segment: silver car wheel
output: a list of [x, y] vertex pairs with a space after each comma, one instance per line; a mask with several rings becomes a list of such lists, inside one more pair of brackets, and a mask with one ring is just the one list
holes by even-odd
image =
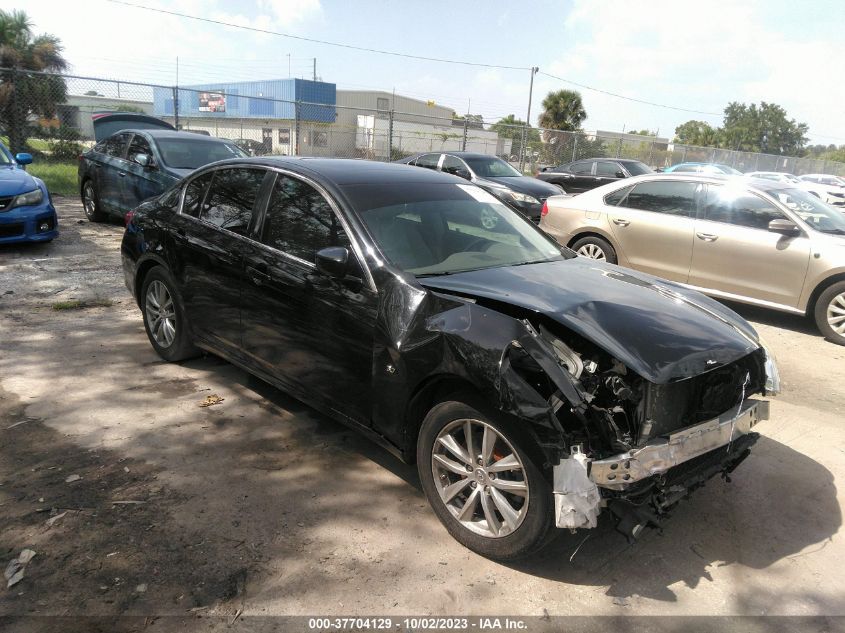
[[597, 245], [592, 243], [588, 243], [583, 245], [576, 251], [578, 255], [592, 259], [603, 261], [606, 261], [606, 253]]
[[482, 227], [489, 230], [494, 228], [498, 224], [499, 218], [496, 214], [489, 210], [490, 209], [483, 208], [480, 213], [480, 220]]
[[833, 297], [827, 307], [827, 319], [828, 323], [835, 333], [845, 336], [845, 292]]
[[477, 534], [492, 538], [499, 538], [512, 533], [521, 525], [527, 513], [529, 502], [529, 489], [523, 463], [511, 444], [494, 428], [479, 419], [460, 419], [450, 423], [437, 436], [432, 453], [431, 469], [441, 499], [451, 513], [464, 527]]
[[89, 181], [85, 185], [83, 192], [83, 204], [86, 215], [91, 220], [96, 214], [96, 204], [94, 198], [94, 194], [93, 187]]
[[175, 306], [171, 295], [165, 284], [158, 280], [153, 280], [148, 287], [145, 299], [145, 308], [147, 323], [151, 334], [157, 344], [163, 348], [169, 348], [173, 343], [176, 336], [176, 327]]

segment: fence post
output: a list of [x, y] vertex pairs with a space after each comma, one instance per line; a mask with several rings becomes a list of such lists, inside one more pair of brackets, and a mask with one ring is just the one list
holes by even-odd
[[573, 145], [572, 158], [571, 162], [574, 162], [576, 159], [576, 153], [578, 138], [579, 137], [575, 136], [574, 139]]
[[653, 137], [649, 153], [648, 162], [649, 167], [652, 164], [653, 160], [654, 145], [655, 141]]
[[621, 151], [622, 147], [623, 139], [620, 137], [617, 144], [616, 158], [619, 158], [621, 155]]
[[520, 150], [519, 169], [521, 173], [523, 172], [525, 159], [525, 147], [527, 135], [526, 123], [522, 128], [521, 140], [520, 145]]
[[464, 118], [463, 133], [462, 147], [462, 151], [466, 151], [467, 138], [468, 132], [468, 118], [469, 114], [466, 115], [468, 116]]
[[683, 149], [682, 158], [680, 162], [682, 163], [685, 162], [687, 150], [687, 148], [684, 144]]
[[173, 93], [174, 113], [174, 127], [179, 129], [179, 102], [178, 87], [174, 85], [172, 89]]
[[295, 119], [295, 139], [293, 147], [293, 155], [298, 157], [299, 153], [300, 131], [300, 116], [299, 101], [294, 101]]
[[387, 151], [388, 162], [392, 162], [392, 154], [393, 134], [394, 112], [393, 108], [389, 112], [388, 137], [388, 153]]

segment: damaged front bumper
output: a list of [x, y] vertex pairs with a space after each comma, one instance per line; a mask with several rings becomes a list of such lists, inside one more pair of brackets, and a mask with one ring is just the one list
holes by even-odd
[[769, 418], [769, 402], [751, 399], [745, 401], [739, 411], [733, 409], [712, 420], [681, 430], [651, 442], [640, 448], [605, 459], [592, 461], [590, 465], [590, 477], [598, 486], [613, 490], [623, 490], [635, 482], [664, 472], [680, 464], [719, 447], [728, 445], [731, 441], [750, 432], [758, 422]]
[[[609, 496], [622, 497], [627, 489], [650, 478], [664, 476], [685, 465], [692, 465], [695, 459], [725, 447], [724, 454], [716, 456], [703, 468], [690, 469], [690, 475], [672, 483], [673, 492], [684, 492], [720, 470], [731, 469], [741, 460], [754, 438], [745, 436], [757, 436], [750, 431], [758, 422], [769, 418], [769, 402], [748, 398], [739, 408], [735, 408], [714, 419], [680, 430], [650, 442], [644, 446], [604, 459], [590, 460], [578, 449], [573, 450], [573, 455], [561, 461], [554, 469], [555, 518], [557, 527], [574, 529], [596, 527], [597, 517]], [[603, 496], [600, 489], [607, 492]]]

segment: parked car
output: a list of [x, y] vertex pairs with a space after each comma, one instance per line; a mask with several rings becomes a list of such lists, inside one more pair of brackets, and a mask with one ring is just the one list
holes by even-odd
[[79, 157], [78, 182], [86, 216], [92, 221], [101, 221], [110, 216], [123, 216], [143, 200], [158, 195], [198, 167], [223, 159], [247, 156], [244, 152], [231, 142], [198, 134], [164, 129], [124, 129], [104, 139]]
[[807, 179], [803, 180], [795, 175], [783, 172], [772, 172], [759, 171], [746, 173], [747, 177], [758, 178], [790, 184], [808, 191], [828, 204], [839, 207], [845, 207], [845, 189], [837, 185], [825, 184], [821, 184], [815, 181]]
[[660, 169], [661, 173], [689, 172], [694, 173], [711, 174], [742, 175], [740, 171], [727, 165], [714, 163], [684, 162], [678, 164]]
[[837, 187], [845, 187], [845, 181], [842, 177], [830, 174], [805, 174], [799, 177], [801, 180]]
[[580, 160], [556, 167], [545, 168], [537, 174], [537, 178], [546, 182], [562, 186], [568, 193], [580, 193], [596, 187], [636, 175], [653, 173], [653, 170], [638, 160], [595, 158], [592, 159]]
[[248, 156], [263, 156], [271, 153], [265, 142], [257, 141], [253, 139], [237, 139], [232, 142], [245, 152]]
[[639, 271], [661, 276], [716, 297], [813, 317], [821, 332], [832, 342], [845, 345], [845, 215], [793, 184], [689, 174], [674, 174], [657, 176], [641, 176], [570, 198], [551, 197], [540, 227], [582, 256], [617, 263]]
[[[492, 194], [498, 199], [538, 223], [543, 203], [550, 196], [564, 193], [563, 188], [538, 181], [534, 178], [524, 176], [507, 162], [497, 157], [473, 152], [432, 152], [412, 155], [397, 162], [439, 171], [458, 176], [475, 184]], [[497, 219], [493, 216], [483, 218], [486, 226]]]
[[[632, 538], [710, 476], [733, 470], [758, 438], [750, 427], [768, 416], [768, 403], [752, 396], [778, 391], [777, 369], [751, 326], [723, 305], [669, 281], [574, 256], [495, 196], [463, 179], [430, 170], [367, 161], [270, 157], [229, 161], [208, 166], [132, 212], [121, 246], [126, 285], [137, 301], [151, 345], [165, 361], [183, 360], [203, 349], [223, 357], [365, 434], [408, 462], [416, 461], [423, 489], [438, 518], [459, 542], [488, 557], [510, 560], [540, 548], [553, 528], [593, 528], [604, 509], [619, 518], [618, 529]], [[498, 218], [491, 229], [480, 228], [480, 219], [488, 213]], [[350, 485], [345, 477], [348, 462], [337, 462], [338, 481]]]
[[19, 153], [13, 156], [6, 146], [0, 143], [0, 244], [24, 242], [47, 242], [58, 236], [58, 219], [50, 194], [44, 182], [40, 179], [32, 176], [25, 171], [25, 165], [32, 163], [32, 156], [27, 153]]

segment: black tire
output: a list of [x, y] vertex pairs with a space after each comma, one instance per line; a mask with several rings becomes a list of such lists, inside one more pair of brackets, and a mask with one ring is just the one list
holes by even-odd
[[107, 215], [101, 209], [97, 192], [92, 179], [87, 179], [82, 183], [81, 198], [83, 205], [83, 209], [88, 220], [92, 222], [102, 222], [107, 219]]
[[[608, 241], [600, 237], [594, 236], [587, 236], [575, 241], [571, 248], [582, 256], [614, 264], [618, 262], [616, 251]], [[599, 256], [590, 256], [587, 252], [596, 253], [600, 252]]]
[[[161, 266], [156, 266], [147, 273], [143, 283], [140, 298], [140, 303], [145, 329], [152, 345], [158, 355], [166, 361], [173, 362], [184, 360], [199, 355], [199, 351], [193, 344], [189, 325], [185, 315], [184, 305], [175, 283], [167, 270]], [[150, 313], [158, 311], [156, 305], [152, 302], [148, 311], [148, 298], [153, 301], [148, 295], [153, 287], [153, 297], [162, 286], [153, 284], [161, 284], [164, 288], [172, 303], [172, 310], [167, 310], [167, 301], [162, 302], [162, 308], [164, 313], [173, 315], [170, 320], [174, 333], [170, 341], [165, 340], [167, 336], [163, 330], [166, 326], [165, 319], [160, 316], [158, 321], [150, 322], [153, 318]]]
[[[485, 408], [468, 394], [456, 399], [440, 403], [431, 409], [422, 423], [417, 444], [417, 463], [423, 490], [435, 513], [451, 535], [464, 546], [483, 556], [496, 560], [505, 561], [519, 559], [534, 553], [555, 537], [552, 490], [526, 449], [527, 441], [517, 432], [494, 415], [486, 415], [480, 411]], [[437, 439], [439, 434], [452, 428], [462, 435], [463, 420], [472, 420], [484, 434], [484, 426], [488, 426], [497, 432], [504, 442], [498, 439], [491, 449], [491, 467], [497, 458], [496, 450], [504, 451], [513, 449], [521, 463], [520, 475], [511, 475], [501, 472], [495, 484], [496, 473], [487, 474], [489, 486], [474, 481], [477, 472], [483, 469], [480, 464], [474, 472], [461, 475], [447, 475], [444, 468], [439, 476], [435, 475], [434, 451], [445, 451]], [[517, 503], [522, 498], [521, 518], [515, 529], [507, 528], [500, 536], [484, 535], [470, 529], [460, 522], [441, 495], [441, 487], [449, 485], [450, 477], [469, 482], [453, 500], [456, 504], [468, 502], [470, 494], [476, 494], [476, 500], [471, 503], [475, 509], [469, 518], [478, 516], [484, 526], [489, 526], [484, 509], [484, 503], [489, 508], [498, 508], [498, 502], [488, 491], [502, 499], [502, 492], [489, 490], [511, 477], [516, 477], [518, 484], [527, 484], [527, 497], [505, 495]], [[505, 525], [504, 515], [493, 509], [494, 515], [501, 525]], [[474, 443], [480, 451], [481, 445], [476, 436]]]
[[[816, 325], [826, 339], [839, 345], [845, 345], [845, 327], [841, 333], [834, 330], [834, 325], [840, 327], [843, 322], [837, 320], [839, 316], [845, 316], [845, 281], [833, 284], [820, 295], [815, 305], [814, 314]], [[833, 319], [834, 323], [829, 322]]]

